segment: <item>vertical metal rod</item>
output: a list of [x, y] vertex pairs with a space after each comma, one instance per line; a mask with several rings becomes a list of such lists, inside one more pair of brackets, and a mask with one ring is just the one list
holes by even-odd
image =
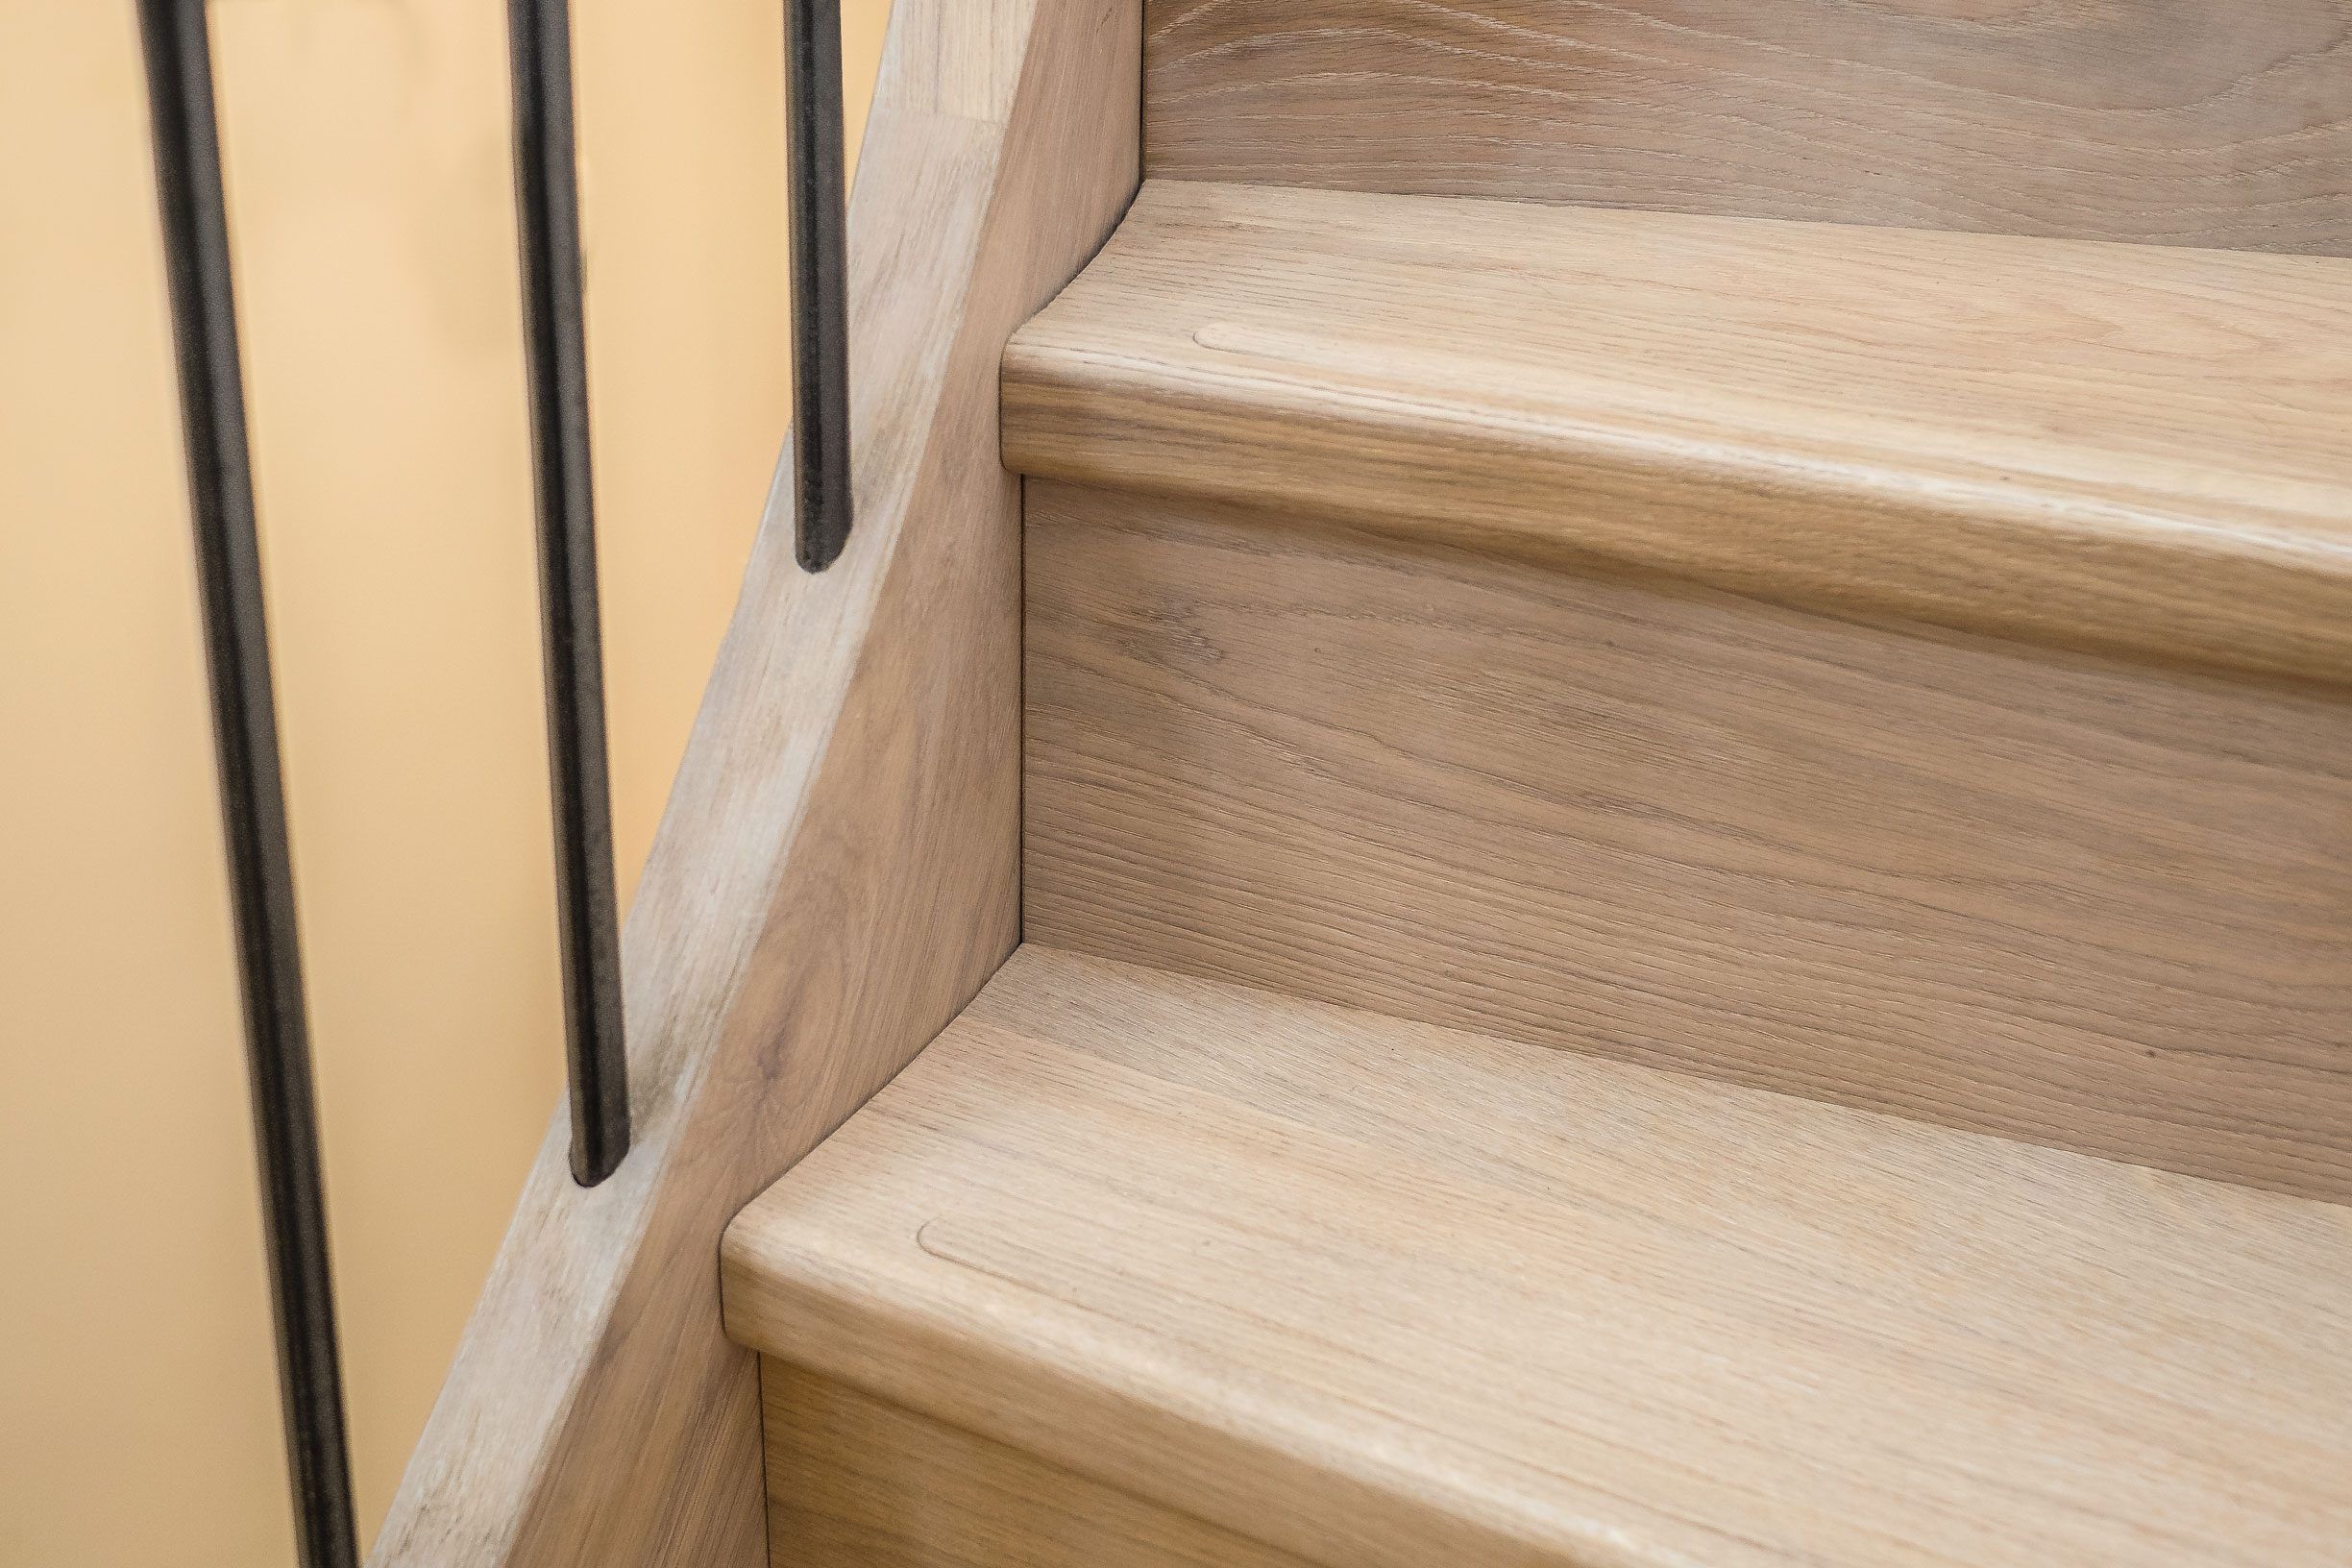
[[203, 0], [139, 0], [159, 208], [176, 348], [193, 532], [241, 994], [284, 1427], [298, 1549], [306, 1568], [355, 1568], [357, 1560], [313, 1087], [239, 361], [207, 17]]
[[824, 570], [844, 550], [852, 524], [846, 303], [845, 167], [839, 0], [786, 0], [786, 43], [796, 544], [799, 564], [810, 573]]
[[515, 168], [539, 551], [544, 668], [572, 1120], [571, 1168], [580, 1186], [598, 1185], [623, 1162], [630, 1141], [594, 522], [569, 19], [566, 0], [509, 0]]

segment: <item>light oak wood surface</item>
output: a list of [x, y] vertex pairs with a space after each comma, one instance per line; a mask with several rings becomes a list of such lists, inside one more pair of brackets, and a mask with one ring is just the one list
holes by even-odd
[[774, 498], [624, 939], [635, 1147], [615, 1177], [591, 1191], [572, 1185], [560, 1112], [371, 1560], [379, 1568], [751, 1568], [767, 1561], [755, 1360], [723, 1337], [713, 1258], [725, 1221], [919, 1050], [992, 972], [1017, 936], [1019, 486], [996, 462], [996, 363], [1005, 336], [1070, 276], [1115, 221], [1136, 183], [1139, 15], [1127, 0], [898, 0], [861, 162], [849, 228], [857, 525], [842, 559], [815, 577], [795, 565], [788, 491]]
[[2352, 252], [2352, 7], [2343, 0], [1148, 0], [1146, 159], [1155, 176], [2342, 255]]
[[1300, 1559], [990, 1440], [939, 1423], [771, 1357], [761, 1367], [772, 1516], [772, 1568], [1305, 1568]]
[[1700, 590], [1532, 569], [1518, 560], [1300, 530], [1261, 513], [1033, 481], [1029, 488], [1025, 937], [1050, 944], [2295, 1192], [2352, 1199], [2352, 700], [1955, 636], [1923, 637]]
[[2352, 261], [1153, 181], [1099, 258], [1011, 343], [1005, 357], [1006, 460], [1031, 475], [1232, 501], [1542, 560], [1653, 570], [1796, 602], [2316, 680], [2352, 681]]
[[1030, 944], [897, 1080], [729, 1227], [723, 1255], [729, 1332], [767, 1353], [959, 1429], [1334, 1568], [2337, 1568], [2352, 1536], [2352, 1211], [1039, 949]]

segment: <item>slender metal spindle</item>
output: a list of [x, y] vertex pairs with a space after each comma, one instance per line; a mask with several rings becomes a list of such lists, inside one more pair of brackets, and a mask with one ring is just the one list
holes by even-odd
[[569, 20], [566, 0], [509, 0], [515, 165], [540, 566], [544, 668], [573, 1136], [570, 1161], [576, 1182], [594, 1187], [620, 1165], [630, 1142], [593, 503]]
[[806, 571], [821, 572], [838, 557], [846, 544], [852, 521], [846, 311], [846, 230], [842, 63], [839, 0], [786, 0], [786, 76], [793, 347], [794, 445], [797, 560]]
[[203, 0], [139, 0], [159, 197], [180, 387], [190, 504], [245, 1033], [286, 1446], [299, 1556], [306, 1568], [355, 1568], [357, 1558], [311, 1066], [248, 447], [206, 12]]

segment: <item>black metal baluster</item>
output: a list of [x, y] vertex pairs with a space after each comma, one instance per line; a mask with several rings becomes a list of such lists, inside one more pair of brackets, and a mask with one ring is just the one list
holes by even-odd
[[846, 314], [845, 181], [839, 0], [787, 0], [786, 43], [796, 548], [799, 564], [810, 572], [822, 571], [845, 547], [852, 520]]
[[191, 513], [241, 993], [287, 1454], [300, 1560], [310, 1568], [354, 1568], [357, 1561], [313, 1088], [239, 361], [206, 11], [202, 0], [139, 0], [159, 208], [176, 347]]
[[569, 22], [566, 0], [509, 0], [515, 164], [539, 547], [544, 659], [573, 1134], [571, 1164], [576, 1182], [593, 1187], [613, 1172], [627, 1152], [630, 1139], [592, 491]]

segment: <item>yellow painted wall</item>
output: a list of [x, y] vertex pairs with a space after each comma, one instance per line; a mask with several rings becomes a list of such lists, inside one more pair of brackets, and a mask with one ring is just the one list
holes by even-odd
[[[502, 8], [495, 0], [213, 0], [235, 255], [316, 1045], [363, 1531], [372, 1534], [432, 1398], [557, 1091], [560, 1074]], [[131, 0], [0, 0], [0, 1563], [9, 1568], [251, 1568], [291, 1560], [141, 81]], [[779, 0], [574, 0], [619, 844], [626, 886], [643, 858], [766, 491], [787, 407]], [[886, 0], [846, 3], [852, 132], [870, 92]]]

